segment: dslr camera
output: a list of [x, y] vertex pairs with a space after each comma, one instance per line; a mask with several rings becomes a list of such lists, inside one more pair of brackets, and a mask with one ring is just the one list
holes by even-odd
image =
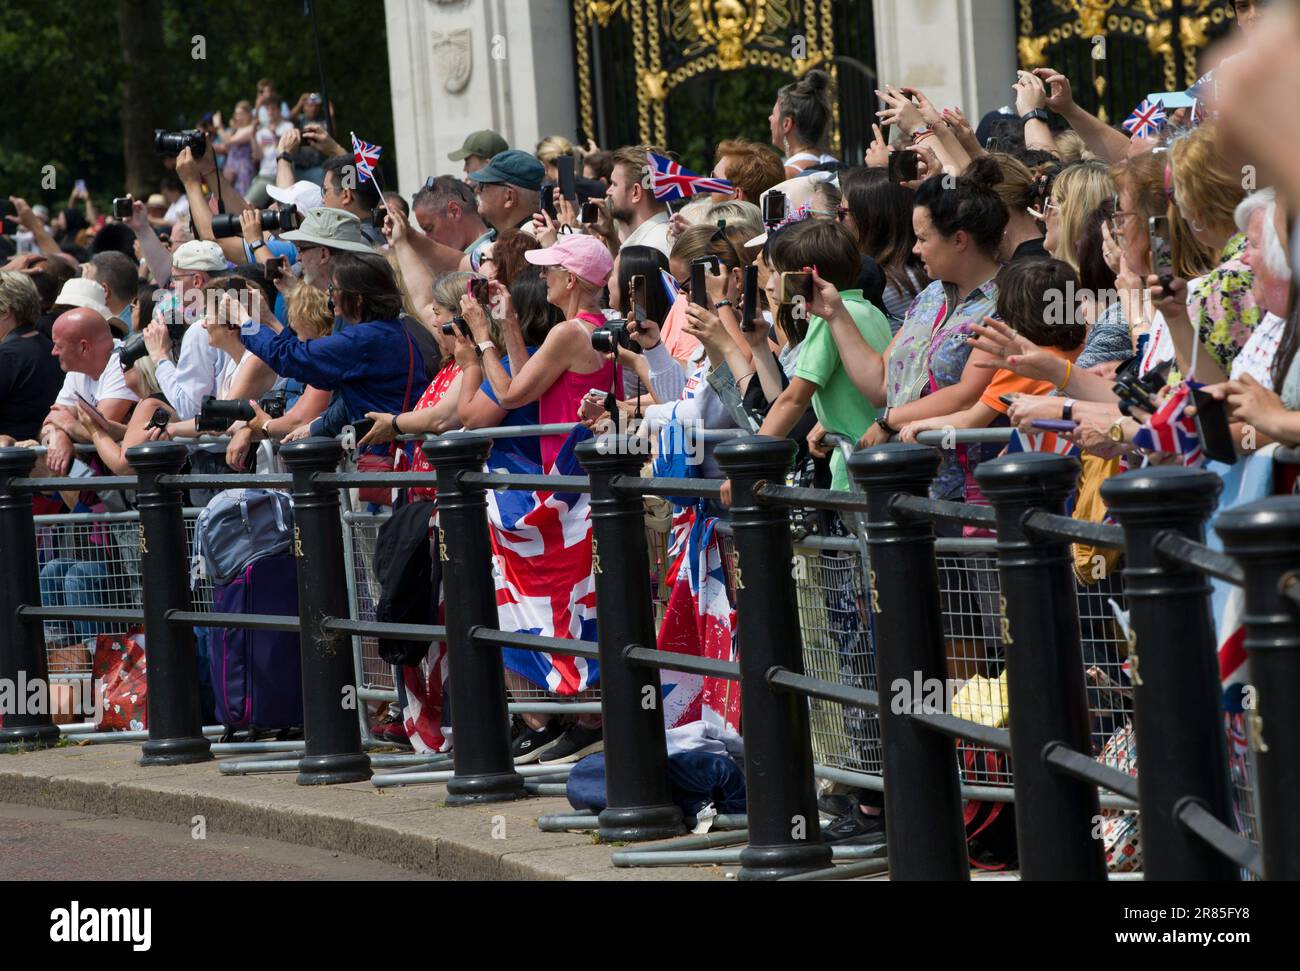
[[206, 150], [206, 135], [201, 131], [196, 129], [175, 131], [168, 131], [164, 129], [156, 129], [154, 135], [154, 149], [158, 155], [166, 157], [175, 157], [185, 148], [189, 147], [195, 157], [202, 157]]
[[623, 318], [616, 318], [608, 321], [604, 327], [595, 330], [592, 334], [591, 340], [593, 349], [600, 353], [609, 354], [616, 353], [618, 348], [624, 348], [638, 354], [642, 353], [642, 348], [633, 338], [629, 328], [629, 321]]
[[[287, 209], [270, 209], [260, 210], [261, 227], [264, 232], [281, 233], [297, 229], [301, 222], [301, 217], [296, 207]], [[240, 213], [225, 213], [212, 215], [212, 230], [215, 238], [229, 238], [241, 235]]]
[[[122, 346], [119, 352], [119, 359], [123, 372], [129, 371], [138, 361], [150, 355], [142, 332], [131, 336]], [[180, 309], [173, 309], [165, 315], [164, 322], [168, 330], [174, 349], [178, 352], [188, 326], [184, 321], [183, 314]]]
[[1166, 384], [1168, 372], [1172, 366], [1172, 361], [1166, 362], [1153, 368], [1142, 377], [1138, 376], [1140, 357], [1134, 356], [1116, 371], [1113, 389], [1120, 402], [1119, 407], [1121, 412], [1132, 417], [1132, 409], [1136, 408], [1152, 415], [1159, 407], [1152, 399]]
[[[245, 400], [220, 400], [208, 395], [203, 401], [196, 422], [196, 427], [199, 432], [222, 432], [236, 421], [250, 421], [256, 416], [252, 406]], [[286, 410], [287, 393], [281, 390], [269, 393], [259, 400], [258, 405], [272, 418], [282, 417]]]

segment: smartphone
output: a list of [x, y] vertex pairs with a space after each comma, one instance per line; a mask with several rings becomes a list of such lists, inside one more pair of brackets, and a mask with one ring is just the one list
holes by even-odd
[[1167, 216], [1151, 216], [1148, 222], [1152, 273], [1159, 277], [1160, 284], [1167, 294], [1174, 276], [1171, 236]]
[[769, 190], [763, 201], [763, 222], [768, 226], [772, 226], [784, 221], [786, 214], [787, 198], [784, 193], [774, 190]]
[[456, 326], [460, 333], [466, 340], [473, 341], [473, 337], [472, 332], [466, 320], [458, 314], [452, 317], [452, 323]]
[[628, 315], [638, 323], [644, 321], [647, 316], [645, 308], [646, 279], [644, 275], [634, 275], [629, 279]]
[[74, 188], [77, 193], [86, 193], [86, 184], [84, 179], [77, 179], [74, 184]]
[[690, 274], [690, 302], [698, 306], [708, 308], [708, 302], [706, 278], [709, 267], [708, 259], [700, 258], [692, 262]]
[[1078, 428], [1078, 422], [1058, 419], [1037, 419], [1031, 421], [1031, 427], [1047, 431], [1060, 432], [1071, 432]]
[[270, 258], [264, 265], [264, 275], [269, 282], [273, 282], [281, 277], [287, 270], [287, 257], [284, 256]]
[[580, 216], [580, 221], [584, 224], [593, 224], [598, 222], [599, 218], [601, 203], [598, 201], [589, 201], [582, 204]]
[[758, 315], [758, 267], [752, 264], [745, 267], [744, 274], [741, 321], [741, 330], [748, 332], [753, 331], [756, 327], [756, 322]]
[[489, 282], [486, 278], [478, 277], [471, 277], [468, 281], [468, 293], [477, 302], [485, 306], [487, 305], [489, 298]]
[[577, 199], [577, 191], [575, 179], [575, 158], [571, 155], [561, 155], [556, 158], [554, 163], [557, 171], [557, 179], [559, 192], [562, 197], [575, 203]]
[[1238, 458], [1230, 431], [1226, 402], [1218, 399], [1198, 388], [1191, 388], [1191, 395], [1196, 411], [1194, 419], [1203, 452], [1209, 459], [1227, 464], [1235, 464]]
[[917, 179], [919, 171], [919, 155], [915, 150], [905, 149], [890, 154], [888, 170], [890, 182], [900, 183]]
[[114, 217], [118, 219], [128, 219], [132, 216], [133, 208], [133, 197], [129, 196], [114, 198], [112, 202]]
[[793, 305], [800, 297], [806, 304], [811, 302], [813, 294], [813, 277], [810, 271], [789, 271], [781, 274], [780, 285], [781, 301], [782, 305]]
[[359, 442], [363, 438], [371, 431], [376, 421], [370, 418], [362, 418], [351, 423], [354, 430], [355, 440]]
[[372, 227], [378, 230], [382, 230], [388, 214], [388, 210], [386, 206], [380, 206], [371, 209]]

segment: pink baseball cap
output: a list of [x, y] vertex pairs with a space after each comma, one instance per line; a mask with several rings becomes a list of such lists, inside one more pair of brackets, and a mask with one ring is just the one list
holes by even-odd
[[604, 287], [613, 269], [613, 260], [606, 245], [595, 237], [583, 234], [569, 234], [560, 237], [556, 244], [551, 247], [525, 252], [525, 259], [532, 264], [541, 266], [558, 265], [571, 272], [586, 282], [596, 286]]

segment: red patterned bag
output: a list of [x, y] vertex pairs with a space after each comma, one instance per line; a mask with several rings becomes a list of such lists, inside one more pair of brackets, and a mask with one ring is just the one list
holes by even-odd
[[118, 731], [143, 730], [147, 728], [147, 698], [145, 639], [142, 627], [134, 627], [124, 633], [97, 635], [93, 667], [93, 673], [98, 710], [97, 731]]

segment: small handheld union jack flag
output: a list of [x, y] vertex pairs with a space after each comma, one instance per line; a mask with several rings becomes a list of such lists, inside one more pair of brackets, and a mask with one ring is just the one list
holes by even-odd
[[1186, 414], [1187, 407], [1192, 404], [1189, 384], [1184, 383], [1168, 397], [1143, 427], [1136, 432], [1133, 441], [1139, 448], [1178, 455], [1185, 466], [1198, 466], [1202, 464], [1203, 456], [1199, 434], [1194, 418]]
[[358, 139], [355, 133], [351, 133], [355, 164], [359, 182], [363, 182], [374, 179], [374, 166], [378, 164], [382, 146], [372, 145]]
[[730, 181], [692, 173], [673, 160], [655, 153], [649, 153], [650, 168], [649, 173], [651, 191], [657, 201], [670, 201], [705, 193], [731, 193], [735, 189]]
[[1123, 128], [1136, 138], [1146, 138], [1154, 136], [1167, 124], [1167, 115], [1164, 109], [1163, 103], [1159, 100], [1152, 102], [1144, 98], [1133, 112], [1122, 124]]

